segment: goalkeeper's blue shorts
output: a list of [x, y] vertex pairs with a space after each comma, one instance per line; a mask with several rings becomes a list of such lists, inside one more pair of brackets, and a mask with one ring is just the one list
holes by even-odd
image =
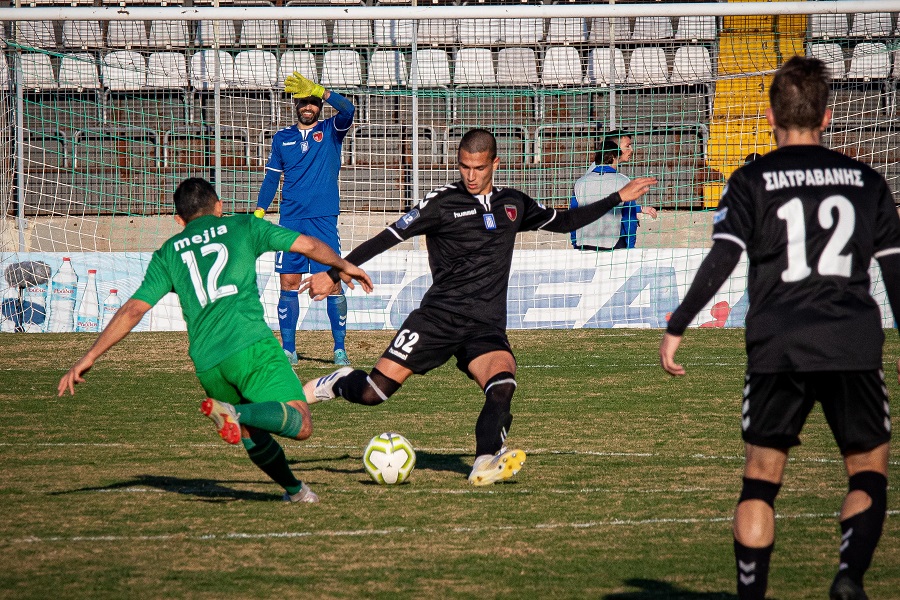
[[[338, 230], [338, 215], [279, 222], [281, 226], [305, 235], [317, 238], [325, 243], [340, 255], [340, 242]], [[282, 252], [278, 251], [275, 258], [275, 273], [296, 274], [316, 273], [328, 270], [330, 267], [311, 260], [301, 254], [290, 252]]]

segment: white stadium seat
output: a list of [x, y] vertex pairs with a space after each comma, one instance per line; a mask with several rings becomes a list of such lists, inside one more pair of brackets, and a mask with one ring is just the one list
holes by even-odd
[[229, 20], [202, 20], [198, 23], [196, 35], [196, 41], [198, 45], [206, 47], [214, 46], [217, 34], [219, 47], [231, 47], [236, 45], [236, 29], [233, 21]]
[[412, 42], [413, 24], [412, 20], [375, 20], [373, 24], [375, 44], [381, 46], [410, 46]]
[[334, 22], [333, 37], [333, 43], [338, 45], [361, 46], [370, 46], [372, 43], [372, 33], [370, 21], [358, 20], [340, 20]]
[[847, 75], [848, 79], [870, 80], [885, 79], [890, 75], [890, 54], [885, 44], [878, 42], [861, 42], [854, 47], [850, 65]]
[[325, 22], [320, 20], [293, 20], [288, 23], [286, 30], [286, 41], [289, 46], [301, 46], [308, 47], [314, 45], [319, 45], [326, 44], [328, 40]]
[[[608, 86], [613, 80], [612, 76], [613, 70], [610, 65], [610, 48], [596, 48], [589, 51], [587, 75], [586, 79], [589, 83], [597, 85]], [[613, 62], [615, 77], [615, 83], [625, 83], [627, 72], [623, 51], [619, 48], [615, 48]]]
[[259, 48], [268, 47], [277, 47], [280, 42], [280, 30], [278, 20], [245, 20], [242, 24], [239, 43], [243, 46], [250, 46]]
[[487, 48], [461, 48], [457, 51], [454, 66], [454, 84], [460, 86], [492, 86], [498, 84], [491, 50]]
[[498, 54], [497, 73], [497, 81], [498, 85], [510, 86], [537, 85], [539, 81], [535, 51], [531, 48], [519, 47], [501, 49]]
[[[611, 39], [610, 34], [610, 19], [606, 17], [592, 18], [591, 23], [589, 39], [592, 42], [608, 43]], [[614, 17], [612, 20], [614, 40], [622, 42], [629, 40], [631, 36], [631, 30], [628, 18], [622, 17]]]
[[217, 81], [220, 89], [226, 89], [234, 78], [234, 59], [228, 52], [218, 50], [218, 72], [216, 68], [216, 50], [203, 50], [193, 54], [190, 63], [190, 81], [193, 88], [200, 90], [212, 90]]
[[421, 87], [436, 87], [447, 86], [451, 83], [449, 59], [446, 51], [438, 49], [424, 49], [417, 51], [416, 57], [418, 76], [418, 85]]
[[540, 43], [543, 38], [543, 19], [539, 18], [524, 18], [520, 19], [502, 19], [501, 26], [500, 41], [505, 45], [536, 45]]
[[847, 36], [848, 30], [848, 15], [843, 12], [838, 14], [818, 14], [810, 15], [810, 31], [809, 36], [814, 39], [828, 39], [843, 38]]
[[189, 84], [185, 55], [177, 52], [156, 52], [149, 55], [148, 63], [147, 86], [155, 88], [186, 88]]
[[418, 31], [419, 37], [419, 43], [423, 45], [451, 45], [457, 43], [457, 30], [458, 24], [456, 20], [452, 19], [425, 19], [420, 22]]
[[190, 44], [190, 36], [189, 23], [186, 21], [174, 20], [160, 20], [151, 22], [150, 32], [148, 40], [148, 45], [152, 48], [161, 48], [165, 49], [174, 48], [187, 48]]
[[671, 83], [681, 84], [709, 83], [713, 78], [711, 60], [708, 48], [704, 46], [682, 46], [677, 49], [673, 61]]
[[678, 24], [674, 36], [678, 40], [715, 40], [717, 33], [716, 17], [712, 16], [684, 16], [679, 18]]
[[99, 89], [100, 85], [99, 76], [95, 57], [88, 53], [64, 54], [60, 61], [58, 84], [59, 89], [72, 89], [76, 90]]
[[125, 50], [109, 52], [103, 59], [101, 66], [104, 86], [112, 91], [126, 91], [139, 90], [145, 87], [147, 76], [147, 65], [143, 56], [137, 52]]
[[15, 24], [17, 32], [17, 39], [21, 44], [35, 48], [53, 48], [57, 45], [52, 21], [20, 21]]
[[278, 60], [273, 52], [258, 49], [239, 52], [234, 58], [234, 87], [241, 89], [268, 90], [279, 87], [278, 74]]
[[287, 76], [291, 75], [296, 71], [308, 79], [315, 81], [319, 80], [316, 64], [315, 56], [309, 51], [300, 51], [290, 50], [282, 53], [279, 69], [278, 80], [279, 84], [284, 82]]
[[68, 20], [63, 22], [62, 39], [64, 48], [79, 49], [102, 48], [104, 44], [99, 21], [74, 21]]
[[807, 48], [807, 56], [820, 59], [825, 63], [829, 70], [832, 79], [843, 79], [846, 74], [846, 69], [845, 60], [842, 48], [838, 43], [810, 43]]
[[671, 20], [667, 17], [637, 17], [635, 21], [632, 33], [632, 40], [645, 41], [650, 41], [670, 38], [674, 36]]
[[645, 85], [653, 85], [666, 84], [669, 78], [667, 61], [663, 49], [659, 47], [639, 47], [632, 52], [631, 61], [626, 83]]
[[367, 86], [386, 88], [406, 85], [408, 72], [405, 58], [399, 50], [377, 50], [372, 53], [368, 66], [367, 81]]
[[362, 85], [362, 76], [361, 61], [359, 53], [353, 50], [331, 50], [326, 52], [323, 58], [323, 67], [321, 84], [327, 88], [334, 88], [357, 87]]
[[541, 85], [548, 86], [582, 85], [583, 79], [580, 56], [577, 49], [571, 46], [554, 46], [546, 49], [542, 65]]
[[460, 44], [467, 46], [491, 46], [499, 43], [501, 36], [501, 19], [460, 19], [458, 26], [458, 33]]
[[107, 33], [107, 43], [108, 47], [129, 49], [134, 48], [143, 48], [148, 46], [148, 39], [146, 27], [143, 21], [110, 21]]
[[549, 19], [548, 29], [546, 39], [547, 44], [559, 44], [582, 43], [587, 39], [587, 24], [584, 18], [553, 17]]
[[892, 29], [892, 18], [890, 13], [884, 12], [876, 13], [858, 13], [853, 16], [852, 23], [849, 33], [850, 37], [863, 37], [867, 38], [878, 37], [890, 37]]
[[57, 88], [57, 82], [54, 74], [49, 55], [41, 53], [22, 53], [21, 57], [22, 65], [23, 86], [27, 89], [40, 91], [45, 90]]

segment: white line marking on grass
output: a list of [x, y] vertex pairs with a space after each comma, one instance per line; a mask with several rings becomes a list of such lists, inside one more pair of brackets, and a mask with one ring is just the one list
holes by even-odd
[[[676, 517], [668, 518], [664, 517], [643, 519], [611, 519], [602, 521], [543, 523], [532, 525], [510, 525], [466, 527], [456, 526], [419, 528], [411, 527], [400, 527], [377, 529], [343, 530], [323, 530], [250, 533], [242, 532], [233, 532], [221, 534], [171, 534], [124, 536], [111, 535], [103, 536], [28, 536], [0, 541], [7, 544], [23, 544], [125, 542], [183, 540], [188, 541], [267, 539], [283, 539], [321, 537], [331, 538], [339, 537], [386, 536], [406, 533], [415, 534], [432, 534], [444, 531], [454, 533], [465, 533], [499, 531], [549, 531], [561, 529], [591, 529], [605, 527], [635, 527], [674, 524], [712, 524], [730, 522], [732, 518], [731, 514], [717, 517], [698, 518]], [[791, 515], [777, 514], [776, 520], [815, 520], [837, 518], [838, 512], [826, 513], [803, 513]], [[900, 514], [900, 510], [891, 510], [886, 513], [892, 517]]]

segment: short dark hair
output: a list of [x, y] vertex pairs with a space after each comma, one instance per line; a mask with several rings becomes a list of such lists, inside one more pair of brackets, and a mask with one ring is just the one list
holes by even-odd
[[471, 130], [464, 134], [459, 143], [458, 152], [463, 151], [473, 154], [484, 152], [488, 152], [491, 160], [495, 159], [497, 155], [497, 144], [494, 135], [490, 132], [484, 129], [477, 128]]
[[815, 58], [794, 56], [782, 65], [777, 71], [772, 81], [769, 91], [769, 100], [776, 126], [787, 129], [816, 129], [820, 127], [827, 109], [829, 93], [829, 73], [824, 62]]
[[184, 180], [178, 187], [174, 193], [174, 202], [177, 215], [187, 222], [205, 214], [212, 214], [216, 203], [219, 199], [214, 187], [205, 178], [193, 177]]
[[619, 130], [612, 130], [604, 134], [603, 141], [601, 147], [595, 152], [594, 159], [594, 163], [598, 165], [610, 164], [621, 155], [621, 140], [626, 137], [631, 138], [632, 134]]

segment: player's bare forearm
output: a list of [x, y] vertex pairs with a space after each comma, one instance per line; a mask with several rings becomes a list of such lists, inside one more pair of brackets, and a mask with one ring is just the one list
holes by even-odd
[[85, 355], [75, 363], [61, 379], [58, 385], [58, 395], [62, 396], [67, 389], [74, 396], [74, 386], [85, 381], [83, 376], [103, 354], [130, 333], [152, 306], [142, 300], [129, 299], [116, 313], [112, 319]]

